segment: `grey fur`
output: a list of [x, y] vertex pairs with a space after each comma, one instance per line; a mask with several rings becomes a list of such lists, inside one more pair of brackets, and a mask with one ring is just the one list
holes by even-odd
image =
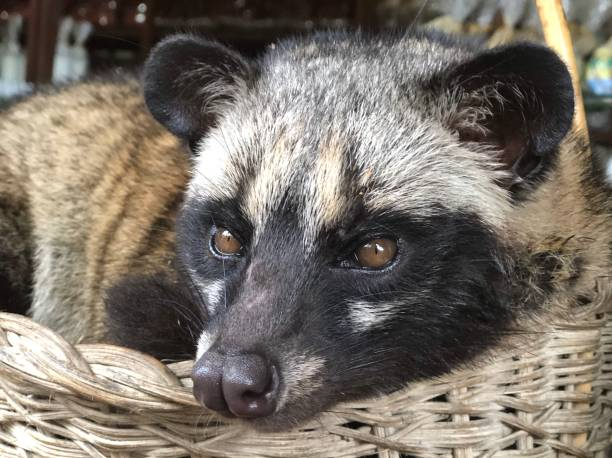
[[[215, 196], [231, 194], [242, 178], [237, 172], [246, 164], [260, 168], [262, 172], [250, 190], [256, 194], [244, 209], [255, 221], [262, 222], [266, 210], [261, 205], [274, 206], [285, 194], [285, 187], [292, 186], [307, 228], [305, 244], [310, 245], [327, 213], [333, 218], [338, 218], [329, 207], [342, 204], [341, 189], [329, 190], [328, 201], [317, 193], [324, 183], [338, 183], [349, 162], [352, 174], [363, 178], [356, 186], [366, 189], [377, 183], [365, 196], [365, 205], [373, 209], [393, 208], [428, 215], [441, 202], [450, 208], [475, 211], [491, 224], [501, 226], [505, 210], [503, 191], [494, 184], [500, 173], [493, 170], [494, 163], [480, 151], [467, 148], [445, 128], [453, 106], [460, 103], [451, 93], [434, 100], [419, 87], [433, 75], [474, 53], [466, 48], [458, 48], [445, 41], [431, 41], [416, 37], [386, 37], [378, 41], [360, 40], [351, 35], [323, 36], [316, 39], [284, 43], [269, 52], [259, 65], [265, 69], [252, 88], [241, 87], [241, 94], [221, 118], [219, 126], [200, 146], [201, 159], [190, 187], [192, 194]], [[326, 148], [326, 142], [334, 142], [339, 150], [351, 147], [351, 157], [337, 157], [328, 164], [340, 168], [332, 172], [318, 166], [313, 150]], [[227, 167], [226, 174], [218, 173], [225, 166], [209, 160], [219, 155], [228, 155], [220, 161]]]

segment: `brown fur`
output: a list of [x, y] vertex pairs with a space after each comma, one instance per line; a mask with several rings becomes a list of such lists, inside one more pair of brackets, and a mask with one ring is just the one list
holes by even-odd
[[[558, 165], [552, 172], [551, 179], [541, 185], [526, 203], [518, 207], [510, 219], [510, 230], [514, 245], [519, 240], [526, 247], [525, 264], [519, 267], [528, 272], [529, 281], [536, 282], [545, 274], [549, 277], [543, 284], [549, 286], [554, 294], [549, 299], [551, 304], [563, 304], [569, 307], [579, 304], [581, 299], [593, 298], [596, 280], [611, 277], [612, 222], [609, 190], [593, 170], [591, 154], [587, 144], [577, 135], [571, 133], [561, 146]], [[538, 287], [525, 290], [537, 291]]]
[[[0, 249], [21, 260], [17, 267], [4, 276], [23, 276], [24, 266], [34, 253], [34, 289], [32, 315], [36, 320], [60, 332], [72, 342], [87, 342], [99, 340], [105, 335], [103, 292], [125, 274], [143, 274], [168, 270], [173, 261], [174, 236], [173, 223], [188, 176], [188, 157], [179, 141], [152, 119], [145, 108], [137, 80], [124, 79], [111, 82], [90, 82], [57, 92], [37, 95], [8, 109], [0, 118], [0, 201], [9, 201], [14, 208], [27, 209], [27, 218], [10, 218], [0, 215], [0, 233], [11, 238], [0, 245]], [[31, 228], [31, 241], [29, 231], [5, 231], [8, 225]]]
[[537, 304], [538, 310], [528, 309], [517, 316], [511, 331], [505, 334], [496, 346], [484, 352], [463, 368], [486, 367], [495, 356], [507, 355], [510, 350], [525, 351], [557, 323], [571, 322], [582, 306], [592, 303], [600, 303], [612, 287], [612, 204], [609, 187], [603, 182], [603, 176], [594, 170], [589, 146], [580, 134], [570, 133], [561, 145], [559, 163], [551, 173], [550, 179], [540, 185], [531, 198], [516, 208], [507, 220], [506, 242], [521, 252], [521, 264], [516, 266], [514, 274], [514, 286], [520, 290], [518, 297], [522, 297], [523, 304]]

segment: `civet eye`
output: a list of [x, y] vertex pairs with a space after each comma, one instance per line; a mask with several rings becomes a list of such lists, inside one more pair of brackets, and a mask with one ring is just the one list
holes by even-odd
[[377, 239], [372, 239], [361, 245], [355, 252], [355, 258], [357, 263], [360, 267], [374, 269], [381, 269], [390, 263], [395, 257], [397, 250], [397, 243], [393, 240], [385, 238], [375, 238]]
[[242, 250], [242, 243], [233, 235], [231, 231], [226, 228], [220, 227], [215, 232], [212, 238], [211, 244], [214, 251], [221, 256], [235, 256], [241, 254]]

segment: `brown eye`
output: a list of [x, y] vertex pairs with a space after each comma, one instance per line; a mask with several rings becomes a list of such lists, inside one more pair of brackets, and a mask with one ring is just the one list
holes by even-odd
[[395, 257], [397, 250], [397, 244], [394, 240], [383, 238], [376, 238], [378, 239], [373, 239], [362, 245], [355, 251], [356, 260], [358, 265], [365, 268], [379, 269], [390, 263]]
[[228, 229], [224, 228], [218, 228], [213, 237], [212, 243], [213, 247], [217, 253], [223, 256], [227, 256], [236, 255], [240, 254], [242, 250], [242, 244], [238, 240]]

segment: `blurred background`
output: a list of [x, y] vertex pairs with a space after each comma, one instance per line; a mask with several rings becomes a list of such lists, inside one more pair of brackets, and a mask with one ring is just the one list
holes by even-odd
[[[208, 35], [251, 55], [261, 53], [268, 44], [288, 35], [306, 33], [314, 29], [358, 28], [373, 30], [423, 25], [462, 35], [478, 36], [490, 46], [518, 40], [544, 41], [533, 0], [208, 0], [0, 0], [0, 106], [13, 96], [32, 91], [36, 85], [71, 81], [118, 66], [135, 69], [142, 63], [149, 49], [164, 36], [177, 31], [189, 31]], [[564, 6], [571, 28], [584, 94], [590, 133], [598, 159], [607, 169], [612, 183], [612, 0], [565, 0]]]

